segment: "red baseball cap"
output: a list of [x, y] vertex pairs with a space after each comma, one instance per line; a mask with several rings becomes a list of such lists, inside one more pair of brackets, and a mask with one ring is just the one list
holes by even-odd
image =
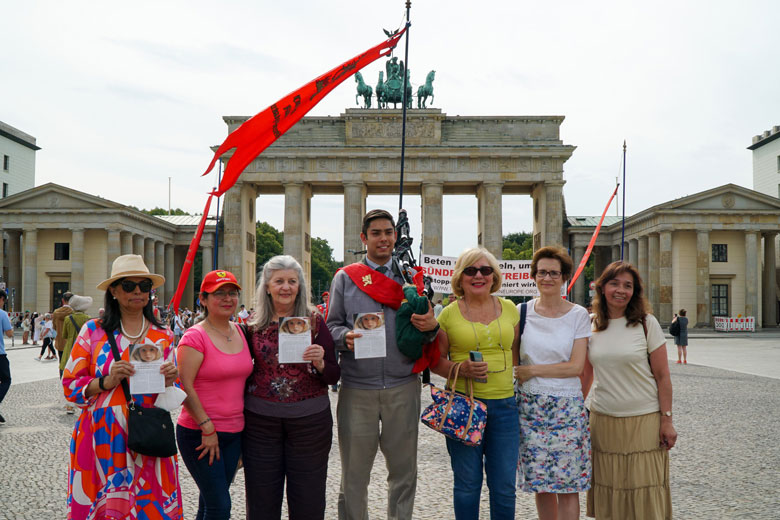
[[216, 270], [208, 273], [204, 276], [200, 289], [201, 292], [212, 293], [224, 285], [231, 284], [235, 285], [240, 290], [242, 290], [235, 277], [231, 272], [224, 270]]

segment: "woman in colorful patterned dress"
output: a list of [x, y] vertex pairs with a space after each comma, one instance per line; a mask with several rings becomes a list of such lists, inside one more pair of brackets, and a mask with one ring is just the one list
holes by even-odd
[[[62, 381], [66, 398], [82, 409], [71, 439], [68, 490], [68, 520], [125, 519], [181, 519], [182, 508], [176, 456], [165, 458], [146, 456], [130, 451], [127, 447], [128, 408], [121, 381], [135, 372], [129, 360], [130, 345], [143, 341], [156, 343], [162, 351], [165, 361], [161, 368], [167, 386], [173, 385], [178, 376], [171, 332], [155, 319], [149, 297], [151, 289], [163, 285], [163, 276], [150, 273], [140, 255], [122, 255], [114, 261], [110, 278], [97, 285], [98, 290], [106, 290], [104, 319], [88, 321], [76, 340], [65, 368]], [[154, 405], [157, 394], [133, 395], [134, 400], [147, 408]], [[107, 334], [114, 334], [121, 358], [115, 361]]]
[[[516, 466], [518, 454], [519, 434], [518, 413], [515, 403], [512, 382], [512, 369], [519, 325], [519, 313], [511, 301], [492, 295], [501, 288], [502, 275], [496, 258], [484, 248], [472, 248], [462, 253], [457, 259], [451, 284], [453, 291], [460, 299], [444, 308], [438, 318], [440, 330], [438, 335], [441, 359], [433, 371], [446, 378], [453, 363], [460, 363], [457, 391], [465, 394], [465, 378], [473, 378], [474, 396], [487, 404], [488, 417], [480, 446], [470, 446], [448, 438], [446, 442], [454, 478], [453, 501], [456, 520], [478, 518], [484, 470], [487, 477], [491, 520], [514, 519], [516, 502]], [[484, 361], [470, 361], [470, 351], [477, 351]]]
[[515, 367], [517, 403], [520, 417], [520, 451], [518, 467], [518, 487], [524, 491], [534, 493], [539, 520], [576, 520], [579, 516], [579, 492], [589, 489], [591, 472], [589, 431], [579, 376], [584, 366], [590, 329], [590, 319], [586, 309], [561, 298], [562, 284], [571, 277], [573, 264], [566, 251], [558, 247], [547, 246], [536, 251], [531, 264], [531, 271], [540, 295], [526, 304], [526, 322], [521, 335], [518, 355], [521, 366]]
[[[333, 340], [324, 320], [309, 303], [310, 296], [300, 264], [290, 255], [272, 257], [266, 262], [256, 291], [254, 312], [249, 320], [249, 342], [254, 360], [254, 369], [250, 377], [245, 398], [245, 425], [242, 440], [242, 457], [245, 473], [247, 519], [280, 519], [285, 480], [289, 519], [315, 520], [324, 518], [327, 471], [333, 424], [327, 388], [338, 381], [341, 371], [336, 360]], [[305, 349], [302, 357], [305, 363], [279, 363], [279, 320], [285, 317], [310, 317], [312, 344]]]

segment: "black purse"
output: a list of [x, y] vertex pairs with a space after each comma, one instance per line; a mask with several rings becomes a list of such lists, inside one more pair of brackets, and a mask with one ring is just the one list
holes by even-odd
[[[143, 455], [158, 457], [170, 457], [177, 454], [177, 449], [174, 429], [170, 413], [162, 408], [154, 407], [147, 408], [135, 403], [130, 395], [128, 380], [124, 378], [121, 383], [128, 405], [128, 436], [127, 445], [130, 450]], [[113, 332], [107, 334], [115, 361], [121, 359]]]

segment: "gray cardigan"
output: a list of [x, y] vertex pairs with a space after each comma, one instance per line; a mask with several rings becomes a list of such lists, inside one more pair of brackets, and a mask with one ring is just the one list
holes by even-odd
[[[396, 342], [396, 310], [378, 303], [356, 286], [347, 274], [342, 270], [336, 274], [331, 284], [328, 308], [327, 323], [340, 357], [341, 383], [344, 387], [362, 389], [379, 389], [396, 387], [414, 380], [419, 375], [412, 373], [414, 362], [399, 351]], [[386, 342], [386, 358], [355, 359], [354, 353], [345, 346], [345, 334], [353, 329], [353, 321], [355, 313], [362, 313], [383, 310], [385, 320]], [[396, 282], [403, 285], [403, 280], [394, 264], [391, 275]], [[435, 336], [435, 332], [429, 335], [428, 342]]]

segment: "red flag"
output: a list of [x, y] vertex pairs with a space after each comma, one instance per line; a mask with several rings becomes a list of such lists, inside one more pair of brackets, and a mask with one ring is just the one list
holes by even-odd
[[198, 248], [208, 215], [212, 198], [215, 192], [210, 193], [205, 206], [201, 220], [197, 228], [190, 245], [185, 259], [177, 288], [173, 298], [169, 303], [169, 307], [173, 312], [178, 313], [179, 304], [188, 279], [194, 258]]
[[230, 149], [236, 148], [228, 162], [220, 184], [215, 194], [219, 197], [233, 186], [245, 168], [265, 149], [289, 129], [320, 101], [337, 86], [353, 74], [380, 57], [388, 55], [406, 29], [405, 28], [385, 41], [324, 74], [283, 98], [245, 122], [228, 136], [216, 152], [204, 176], [210, 172], [219, 158]]
[[583, 257], [581, 260], [575, 273], [568, 285], [567, 293], [569, 293], [574, 285], [574, 283], [577, 279], [586, 265], [593, 248], [606, 214], [618, 190], [618, 186], [616, 186], [615, 190], [611, 196], [606, 206], [599, 222], [593, 234]]

